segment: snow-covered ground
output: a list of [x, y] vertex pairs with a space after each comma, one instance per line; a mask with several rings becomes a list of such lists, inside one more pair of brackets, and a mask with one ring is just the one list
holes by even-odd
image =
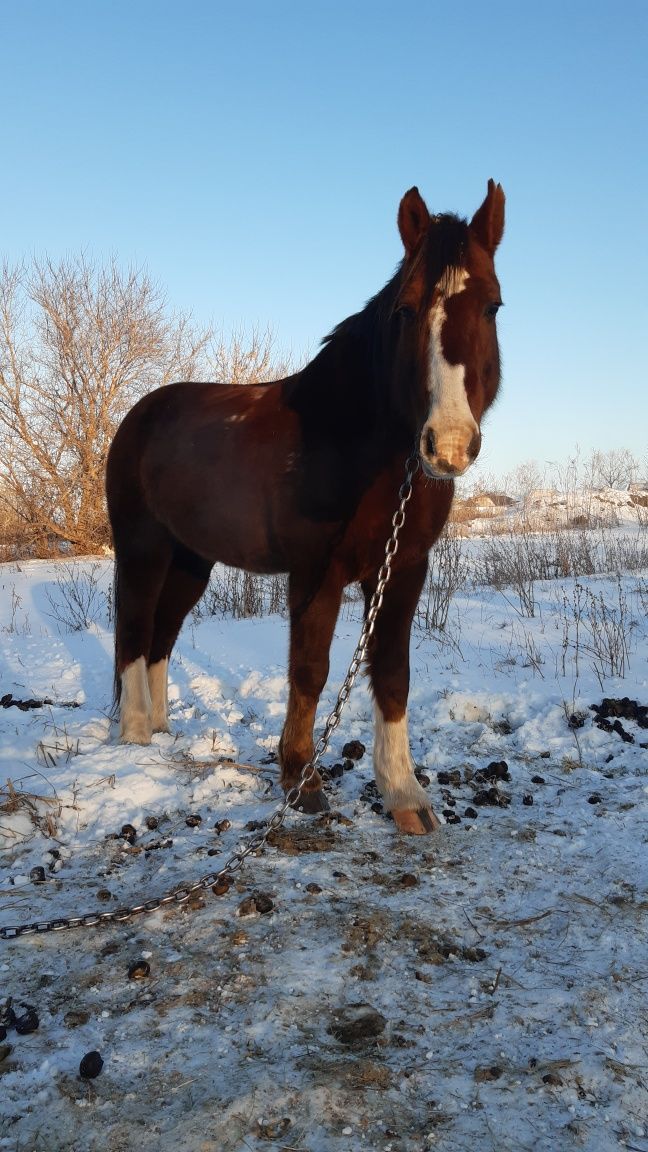
[[521, 524], [525, 529], [546, 532], [548, 528], [562, 529], [586, 526], [623, 527], [627, 529], [645, 528], [648, 523], [648, 488], [643, 484], [636, 484], [627, 489], [608, 488], [594, 489], [579, 487], [569, 491], [547, 488], [531, 490], [524, 498], [512, 499], [501, 493], [491, 495], [477, 493], [470, 497], [455, 501], [454, 517], [468, 534], [476, 535], [519, 530]]
[[[648, 730], [628, 702], [600, 728], [590, 707], [606, 697], [648, 703], [648, 587], [645, 576], [536, 584], [534, 618], [523, 617], [512, 592], [468, 589], [454, 601], [445, 642], [418, 629], [414, 635], [410, 724], [415, 759], [427, 775], [435, 809], [450, 815], [434, 838], [401, 838], [378, 808], [371, 769], [371, 704], [364, 681], [355, 688], [325, 765], [341, 763], [343, 743], [355, 738], [368, 746], [362, 760], [327, 784], [334, 816], [317, 822], [292, 813], [271, 847], [248, 861], [231, 891], [106, 927], [0, 941], [0, 990], [20, 1019], [34, 1009], [39, 1027], [25, 1034], [10, 1022], [0, 1044], [0, 1149], [10, 1152], [159, 1152], [354, 1152], [365, 1148], [391, 1152], [534, 1152], [648, 1150], [648, 814]], [[0, 566], [0, 924], [14, 924], [137, 903], [208, 875], [279, 803], [275, 751], [285, 704], [286, 623], [278, 617], [236, 622], [212, 618], [187, 623], [171, 664], [173, 736], [156, 736], [150, 748], [119, 746], [111, 723], [112, 639], [103, 600], [112, 574], [107, 560], [70, 565], [34, 562]], [[321, 718], [328, 714], [356, 640], [359, 623], [347, 609], [339, 623]], [[622, 623], [627, 650], [612, 676], [591, 605], [601, 603]], [[90, 626], [68, 631], [70, 582], [95, 593]], [[97, 1078], [80, 1078], [79, 1061], [95, 1050], [104, 1061]], [[270, 911], [245, 915], [254, 892], [269, 896]], [[130, 965], [145, 959], [149, 975], [129, 978]]]

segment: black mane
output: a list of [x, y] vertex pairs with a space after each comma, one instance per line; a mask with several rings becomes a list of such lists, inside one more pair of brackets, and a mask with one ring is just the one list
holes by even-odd
[[418, 253], [408, 267], [405, 260], [401, 261], [395, 273], [382, 289], [367, 301], [363, 309], [342, 320], [322, 340], [322, 348], [326, 347], [338, 338], [373, 338], [376, 327], [388, 323], [393, 315], [394, 307], [405, 284], [404, 275], [414, 276], [423, 261], [425, 268], [426, 297], [430, 299], [434, 289], [444, 275], [464, 268], [468, 236], [468, 221], [453, 214], [443, 214], [433, 218], [428, 234]]

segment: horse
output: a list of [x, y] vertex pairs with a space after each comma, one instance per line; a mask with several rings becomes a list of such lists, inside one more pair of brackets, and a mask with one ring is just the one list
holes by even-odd
[[[420, 461], [392, 569], [366, 657], [374, 705], [374, 770], [377, 785], [399, 831], [419, 835], [433, 832], [440, 823], [414, 773], [407, 726], [410, 631], [428, 569], [428, 554], [448, 520], [456, 478], [466, 471], [480, 452], [482, 418], [494, 400], [501, 380], [496, 315], [502, 301], [493, 258], [503, 233], [505, 196], [500, 185], [489, 179], [487, 195], [470, 222], [450, 213], [431, 215], [416, 186], [404, 193], [396, 217], [404, 252], [395, 274], [362, 310], [342, 321], [323, 341], [318, 354], [299, 372], [274, 382], [248, 386], [191, 382], [168, 384], [140, 398], [117, 429], [107, 460], [107, 499], [115, 552], [115, 681], [122, 743], [149, 744], [153, 732], [169, 732], [167, 666], [182, 623], [205, 589], [215, 562], [257, 573], [287, 573], [289, 619], [288, 704], [279, 746], [280, 778], [285, 793], [296, 786], [313, 753], [313, 727], [317, 705], [328, 676], [330, 647], [345, 586], [358, 582], [368, 607], [375, 589], [407, 460], [414, 451]], [[328, 809], [319, 772], [303, 786], [296, 806], [311, 815]]]

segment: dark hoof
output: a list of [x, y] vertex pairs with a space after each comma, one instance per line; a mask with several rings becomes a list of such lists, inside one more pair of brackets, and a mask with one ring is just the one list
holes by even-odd
[[402, 832], [412, 835], [427, 835], [433, 833], [442, 825], [431, 808], [424, 807], [417, 810], [393, 810], [392, 815], [397, 827]]
[[308, 815], [316, 815], [330, 810], [330, 806], [327, 797], [321, 788], [317, 790], [303, 791], [292, 806], [296, 810]]

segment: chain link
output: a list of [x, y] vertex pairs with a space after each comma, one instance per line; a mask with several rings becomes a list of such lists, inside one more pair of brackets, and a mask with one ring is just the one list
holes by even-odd
[[377, 617], [383, 602], [384, 592], [391, 576], [391, 566], [399, 545], [398, 538], [405, 522], [405, 508], [413, 493], [413, 479], [419, 467], [419, 456], [415, 452], [407, 459], [405, 479], [399, 490], [399, 505], [392, 518], [392, 532], [386, 544], [383, 562], [378, 572], [376, 587], [365, 615], [363, 626], [344, 681], [338, 693], [335, 705], [315, 746], [313, 756], [303, 767], [298, 783], [288, 790], [281, 805], [276, 809], [263, 830], [251, 836], [244, 846], [230, 855], [222, 867], [216, 872], [205, 875], [189, 887], [181, 887], [161, 897], [150, 899], [143, 903], [100, 913], [88, 913], [73, 917], [63, 917], [20, 925], [0, 925], [0, 939], [9, 940], [29, 935], [44, 934], [79, 927], [87, 928], [124, 921], [141, 914], [157, 911], [167, 906], [184, 904], [196, 894], [223, 882], [229, 883], [251, 854], [258, 852], [263, 848], [271, 834], [282, 826], [288, 809], [296, 805], [303, 790], [313, 777], [334, 733], [340, 722], [343, 710], [364, 660], [374, 631]]

